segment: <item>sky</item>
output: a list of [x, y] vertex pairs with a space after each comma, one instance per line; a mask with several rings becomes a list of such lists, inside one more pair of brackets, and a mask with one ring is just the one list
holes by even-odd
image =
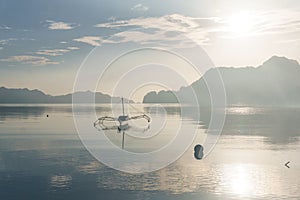
[[[300, 1], [294, 0], [275, 1], [271, 0], [254, 0], [250, 1], [238, 0], [192, 0], [188, 1], [176, 0], [153, 0], [149, 1], [133, 0], [85, 0], [0, 0], [0, 86], [15, 88], [21, 88], [40, 89], [46, 93], [55, 95], [68, 93], [72, 91], [77, 72], [83, 62], [94, 48], [102, 48], [106, 45], [128, 44], [135, 48], [141, 45], [166, 47], [170, 49], [181, 48], [197, 54], [192, 50], [194, 45], [201, 47], [216, 66], [235, 67], [258, 66], [274, 55], [283, 56], [300, 61]], [[182, 41], [182, 36], [194, 42]], [[97, 67], [101, 67], [101, 61], [98, 60]], [[195, 81], [195, 76], [188, 83]], [[179, 86], [170, 89], [178, 89]]]

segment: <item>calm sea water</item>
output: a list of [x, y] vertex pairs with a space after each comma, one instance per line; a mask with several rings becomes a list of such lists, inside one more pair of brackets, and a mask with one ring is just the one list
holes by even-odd
[[[227, 109], [227, 116], [223, 132], [217, 144], [211, 153], [204, 159], [200, 161], [193, 159], [193, 145], [201, 142], [201, 138], [205, 137], [205, 130], [209, 121], [209, 115], [204, 113], [201, 118], [203, 122], [199, 129], [199, 136], [181, 158], [172, 164], [158, 171], [142, 174], [128, 174], [107, 167], [91, 156], [80, 141], [74, 125], [71, 105], [0, 105], [0, 195], [1, 199], [125, 199], [231, 199], [300, 199], [300, 155], [300, 108], [248, 107], [232, 107]], [[176, 105], [169, 105], [166, 109], [166, 116], [170, 123], [166, 123], [166, 128], [162, 134], [157, 136], [156, 142], [147, 143], [146, 139], [141, 143], [135, 139], [127, 136], [125, 142], [125, 147], [130, 151], [142, 151], [151, 148], [158, 148], [172, 138], [172, 127], [181, 119], [179, 109]], [[117, 133], [113, 132], [108, 136], [116, 146], [120, 145], [121, 139]], [[108, 105], [97, 105], [97, 111], [99, 115], [111, 112]], [[83, 106], [81, 114], [83, 118], [91, 113], [91, 109]], [[139, 105], [139, 109], [154, 112], [146, 105]], [[191, 115], [182, 117], [194, 120], [191, 108]], [[290, 161], [290, 168], [285, 167], [286, 161]]]

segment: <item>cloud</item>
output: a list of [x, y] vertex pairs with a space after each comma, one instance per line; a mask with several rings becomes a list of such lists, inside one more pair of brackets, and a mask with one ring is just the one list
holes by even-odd
[[60, 56], [64, 55], [64, 54], [74, 50], [79, 50], [79, 48], [77, 47], [68, 47], [65, 49], [50, 49], [42, 50], [35, 52], [35, 54], [40, 55], [55, 56]]
[[279, 10], [277, 11], [271, 11], [258, 13], [258, 15], [260, 19], [260, 23], [257, 23], [256, 27], [257, 29], [256, 33], [259, 34], [278, 34], [291, 33], [300, 32], [300, 13], [299, 11], [283, 10]]
[[80, 48], [79, 47], [75, 47], [71, 46], [72, 47], [67, 47], [68, 50], [79, 50]]
[[46, 21], [48, 25], [48, 29], [53, 30], [68, 30], [73, 29], [79, 25], [77, 25], [69, 23], [61, 22], [57, 22], [52, 20], [48, 20]]
[[[111, 41], [102, 41], [105, 42], [140, 42], [145, 43], [153, 41], [157, 42], [160, 41], [168, 43], [171, 41], [179, 41], [181, 36], [181, 41], [183, 35], [198, 44], [203, 45], [208, 45], [212, 41], [216, 39], [234, 39], [238, 37], [239, 31], [241, 32], [243, 37], [265, 37], [269, 35], [280, 34], [286, 38], [292, 39], [296, 39], [300, 38], [300, 11], [282, 10], [278, 10], [274, 11], [256, 11], [245, 13], [250, 15], [250, 25], [244, 26], [243, 23], [249, 23], [249, 21], [242, 22], [244, 21], [236, 18], [240, 15], [235, 16], [234, 20], [238, 20], [239, 24], [233, 24], [231, 14], [227, 16], [198, 17], [194, 17], [178, 14], [174, 14], [157, 17], [142, 17], [123, 20], [112, 21], [95, 25], [95, 27], [114, 29], [120, 31], [114, 35], [116, 39], [111, 39]], [[294, 34], [293, 38], [289, 38], [291, 33]], [[246, 31], [242, 29], [246, 27]], [[153, 32], [149, 33], [150, 29]], [[239, 27], [240, 24], [243, 27]]]
[[[46, 49], [40, 50], [36, 52], [30, 52], [31, 55], [22, 55], [12, 56], [4, 59], [0, 59], [1, 62], [17, 62], [23, 64], [30, 64], [36, 66], [50, 65], [54, 65], [59, 64], [59, 62], [55, 62], [44, 56], [60, 56], [64, 55], [64, 54], [72, 51], [79, 50], [80, 48], [73, 46], [71, 46], [64, 49]], [[3, 47], [0, 47], [0, 51], [2, 48]]]
[[9, 38], [7, 39], [0, 40], [0, 45], [5, 45], [9, 44], [9, 42], [18, 40], [15, 38]]
[[37, 52], [35, 52], [35, 54], [40, 55], [55, 56], [60, 56], [67, 52], [69, 52], [69, 50], [65, 49], [54, 49], [50, 50], [41, 50]]
[[149, 8], [141, 4], [138, 4], [134, 6], [130, 9], [133, 11], [142, 12], [146, 12]]
[[8, 40], [0, 40], [0, 45], [4, 45], [8, 43]]
[[[123, 31], [114, 35], [119, 38], [118, 42], [126, 42], [130, 41], [141, 42], [154, 41], [152, 42], [164, 41], [166, 42], [182, 40], [185, 36], [199, 44], [206, 44], [209, 40], [209, 33], [218, 27], [220, 22], [218, 18], [210, 17], [212, 18], [199, 18], [186, 16], [178, 14], [172, 14], [159, 17], [137, 18], [126, 20], [122, 20], [111, 22], [104, 23], [95, 25], [95, 27], [108, 28], [114, 28], [123, 29]], [[133, 32], [132, 28], [136, 28]], [[152, 33], [146, 33], [150, 31]]]
[[209, 21], [214, 22], [216, 18], [198, 18], [186, 16], [178, 14], [174, 14], [170, 15], [166, 15], [161, 17], [135, 18], [134, 18], [127, 20], [122, 20], [111, 22], [99, 24], [95, 25], [95, 27], [109, 28], [130, 27], [152, 28], [174, 30], [178, 30], [178, 28], [182, 31], [184, 28], [186, 32], [186, 30], [191, 28], [196, 29], [201, 27], [202, 25], [201, 23], [205, 21]]
[[36, 56], [26, 55], [19, 55], [17, 56], [12, 56], [8, 58], [4, 59], [0, 59], [0, 61], [5, 62], [18, 62], [24, 64], [30, 64], [35, 66], [50, 65], [59, 64], [58, 62], [54, 62], [49, 59], [45, 57]]
[[8, 26], [4, 25], [0, 25], [0, 30], [11, 30], [12, 28]]
[[73, 40], [75, 41], [84, 43], [94, 46], [100, 46], [103, 40], [101, 37], [95, 36], [85, 36], [80, 38], [74, 39]]
[[11, 40], [12, 41], [16, 41], [18, 39], [14, 38], [10, 38], [6, 39], [0, 40], [0, 46], [1, 44], [0, 50], [3, 50], [5, 48], [2, 46], [10, 45]]

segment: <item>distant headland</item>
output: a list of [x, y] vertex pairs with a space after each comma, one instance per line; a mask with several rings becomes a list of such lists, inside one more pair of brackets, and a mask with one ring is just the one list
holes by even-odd
[[193, 88], [201, 105], [210, 105], [210, 96], [205, 82], [205, 78], [210, 78], [211, 80], [220, 73], [224, 83], [227, 101], [227, 105], [300, 105], [300, 66], [298, 62], [284, 57], [273, 56], [261, 65], [257, 67], [245, 67], [241, 68], [227, 67], [220, 67], [211, 69], [204, 74], [201, 78], [190, 85], [186, 87], [182, 87], [179, 91], [170, 91], [150, 92], [144, 96], [143, 103], [171, 103], [178, 102], [176, 95], [185, 101], [181, 103], [188, 103], [190, 99], [185, 99], [185, 92], [189, 89]]

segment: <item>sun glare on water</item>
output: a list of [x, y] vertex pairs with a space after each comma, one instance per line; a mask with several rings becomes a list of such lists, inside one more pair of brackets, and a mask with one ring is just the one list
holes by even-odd
[[255, 191], [255, 182], [254, 180], [255, 176], [253, 176], [252, 172], [247, 170], [248, 166], [238, 165], [233, 165], [235, 166], [229, 165], [231, 166], [226, 166], [224, 169], [224, 173], [222, 177], [222, 189], [231, 194], [236, 195], [240, 197], [249, 197], [253, 195], [253, 191]]

